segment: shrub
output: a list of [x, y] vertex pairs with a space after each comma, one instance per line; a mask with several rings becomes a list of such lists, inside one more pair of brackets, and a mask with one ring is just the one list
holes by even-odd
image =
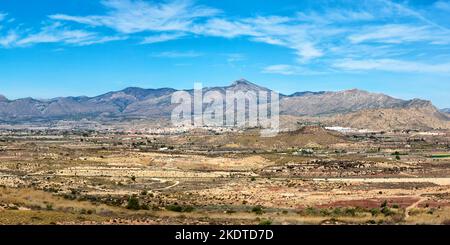
[[194, 209], [194, 207], [190, 206], [183, 206], [175, 204], [174, 205], [170, 205], [166, 206], [166, 209], [170, 211], [179, 212], [192, 212]]
[[48, 211], [53, 210], [53, 205], [51, 204], [46, 204], [46, 210], [50, 210]]
[[327, 209], [321, 209], [320, 212], [321, 215], [324, 216], [329, 216], [331, 214], [329, 210]]
[[263, 213], [262, 207], [258, 205], [258, 206], [253, 207], [251, 211], [254, 213], [259, 215]]
[[370, 212], [372, 216], [378, 216], [376, 215], [380, 214], [380, 210], [376, 208], [372, 208], [371, 210], [370, 208]]
[[338, 208], [334, 208], [332, 212], [333, 215], [338, 216], [343, 214], [343, 210], [342, 212], [341, 208], [337, 207]]
[[139, 202], [137, 198], [134, 196], [130, 196], [128, 200], [127, 207], [125, 208], [129, 209], [134, 210], [139, 210], [140, 208]]
[[384, 206], [381, 210], [381, 214], [382, 212], [385, 216], [389, 216], [395, 214], [395, 212], [393, 212], [390, 208], [385, 206], [385, 208]]
[[344, 210], [344, 214], [348, 216], [356, 216], [356, 209], [354, 208], [347, 208]]
[[304, 210], [307, 216], [308, 215], [318, 215], [319, 213], [319, 212], [316, 208], [312, 207], [308, 207]]
[[271, 225], [272, 223], [272, 221], [270, 220], [263, 220], [261, 221], [260, 221], [259, 225]]

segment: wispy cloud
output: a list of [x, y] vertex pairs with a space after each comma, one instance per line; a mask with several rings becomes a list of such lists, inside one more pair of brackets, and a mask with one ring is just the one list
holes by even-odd
[[278, 64], [280, 65], [274, 65], [268, 66], [263, 69], [263, 73], [279, 74], [286, 75], [292, 75], [297, 74], [297, 68], [291, 65], [282, 64]]
[[433, 44], [448, 44], [450, 41], [450, 32], [444, 31], [437, 31], [427, 26], [418, 26], [395, 24], [388, 24], [379, 26], [369, 27], [363, 32], [355, 34], [349, 36], [349, 40], [353, 43], [372, 42], [386, 43], [397, 44], [401, 44], [407, 42], [429, 42]]
[[450, 74], [450, 63], [432, 64], [415, 62], [389, 59], [365, 60], [355, 60], [349, 59], [338, 61], [332, 65], [335, 67], [346, 70], [359, 71], [364, 71], [373, 70], [393, 72], [423, 73], [439, 73]]
[[152, 57], [169, 58], [190, 58], [199, 57], [203, 55], [204, 54], [199, 52], [193, 51], [167, 51], [165, 52], [155, 53], [151, 55]]
[[101, 2], [109, 11], [104, 15], [76, 16], [61, 14], [49, 15], [51, 19], [77, 22], [83, 24], [94, 26], [104, 26], [114, 29], [119, 32], [127, 34], [148, 31], [187, 31], [192, 25], [194, 21], [198, 19], [215, 15], [220, 12], [216, 9], [203, 6], [195, 5], [190, 0], [178, 0], [166, 2], [148, 2], [140, 0], [105, 0]]
[[32, 32], [28, 30], [23, 31], [17, 30], [10, 30], [6, 36], [0, 36], [0, 46], [11, 48], [12, 47], [26, 47], [42, 43], [60, 43], [78, 46], [83, 46], [108, 42], [127, 39], [127, 36], [105, 36], [98, 33], [81, 29], [74, 29], [67, 27], [60, 23], [57, 22], [43, 27], [38, 32]]
[[149, 36], [145, 37], [141, 44], [151, 44], [156, 43], [169, 41], [178, 39], [184, 36], [186, 36], [186, 34], [182, 33], [164, 33], [162, 34]]
[[363, 11], [343, 10], [336, 9], [332, 10], [328, 10], [323, 13], [315, 12], [316, 11], [306, 13], [302, 12], [296, 13], [299, 20], [306, 22], [316, 23], [327, 24], [338, 22], [343, 22], [366, 21], [370, 21], [376, 18], [373, 14], [367, 11]]
[[17, 33], [14, 31], [10, 31], [4, 36], [0, 36], [0, 46], [7, 48], [12, 47], [16, 41], [17, 41], [19, 37]]
[[275, 65], [273, 65], [265, 67], [262, 71], [264, 73], [270, 74], [291, 75], [315, 75], [324, 74], [328, 72], [324, 70], [319, 71], [313, 70], [312, 70], [308, 68], [297, 65], [279, 64]]
[[27, 46], [39, 43], [62, 43], [82, 46], [85, 45], [89, 45], [99, 43], [103, 43], [111, 41], [122, 40], [127, 37], [111, 36], [102, 36], [97, 33], [84, 30], [73, 29], [66, 27], [59, 23], [55, 23], [48, 26], [43, 27], [39, 32], [29, 34], [20, 39], [15, 42], [15, 45], [20, 46]]
[[[413, 65], [424, 64], [422, 71], [446, 72], [445, 65], [430, 65], [417, 59], [427, 60], [434, 55], [426, 51], [450, 44], [450, 30], [440, 22], [435, 21], [423, 10], [419, 11], [407, 5], [407, 2], [399, 2], [387, 0], [360, 0], [357, 6], [351, 1], [343, 1], [338, 5], [327, 4], [313, 9], [304, 9], [300, 12], [294, 12], [286, 16], [266, 15], [230, 16], [218, 9], [203, 5], [191, 0], [144, 1], [140, 0], [102, 0], [101, 4], [105, 7], [103, 13], [82, 16], [57, 13], [49, 16], [38, 29], [13, 28], [0, 30], [0, 47], [18, 47], [29, 46], [40, 43], [57, 43], [77, 46], [88, 45], [126, 39], [135, 40], [142, 44], [150, 44], [192, 38], [213, 37], [229, 39], [238, 39], [285, 48], [293, 57], [282, 64], [267, 64], [262, 72], [288, 75], [315, 74], [318, 66], [325, 70], [329, 69], [356, 70], [382, 70], [396, 72], [412, 72]], [[172, 58], [189, 57], [196, 57], [195, 53], [168, 51], [155, 56]], [[428, 5], [435, 11], [446, 11], [450, 5], [448, 1], [441, 0]], [[390, 65], [401, 65], [412, 68], [386, 68]], [[228, 57], [228, 62], [235, 62], [239, 57]], [[0, 12], [0, 21], [6, 19], [6, 15]], [[418, 44], [422, 49], [421, 54], [417, 49]]]
[[269, 16], [265, 17], [261, 16], [256, 16], [258, 17], [231, 21], [230, 20], [214, 18], [204, 24], [196, 26], [194, 33], [209, 36], [215, 36], [227, 38], [244, 37], [248, 37], [250, 41], [260, 42], [269, 44], [282, 46], [293, 50], [300, 60], [305, 61], [320, 57], [323, 55], [322, 51], [316, 47], [312, 39], [307, 33], [308, 25], [303, 25], [287, 17], [277, 16]]

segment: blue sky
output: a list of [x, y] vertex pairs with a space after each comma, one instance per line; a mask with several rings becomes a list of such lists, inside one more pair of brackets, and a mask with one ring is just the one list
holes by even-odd
[[417, 97], [432, 100], [439, 108], [450, 107], [450, 1], [444, 0], [391, 1], [387, 0], [336, 1], [306, 0], [225, 1], [185, 0], [152, 1], [134, 0], [42, 0], [38, 1], [18, 0], [0, 0], [0, 93], [10, 98], [28, 97], [45, 98], [73, 95], [94, 95], [131, 86], [150, 88], [165, 87], [192, 88], [194, 82], [201, 82], [206, 86], [226, 85], [235, 80], [243, 78], [287, 94], [297, 91], [341, 90], [355, 88], [384, 93], [407, 99]]

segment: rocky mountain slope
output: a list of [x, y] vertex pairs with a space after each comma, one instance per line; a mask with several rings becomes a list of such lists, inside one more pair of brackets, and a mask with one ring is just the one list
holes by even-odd
[[[280, 111], [281, 115], [298, 116], [326, 117], [326, 123], [362, 128], [401, 127], [406, 126], [426, 128], [447, 128], [449, 117], [444, 113], [438, 110], [428, 101], [418, 99], [410, 100], [401, 100], [383, 94], [373, 93], [355, 89], [346, 91], [332, 92], [297, 92], [290, 95], [280, 95]], [[7, 122], [14, 122], [38, 120], [80, 119], [85, 118], [100, 120], [108, 120], [138, 118], [153, 119], [169, 118], [174, 106], [171, 102], [171, 96], [176, 90], [171, 88], [149, 89], [131, 87], [120, 91], [111, 92], [93, 97], [80, 96], [76, 97], [62, 97], [45, 100], [39, 100], [31, 98], [26, 98], [14, 100], [8, 100], [5, 96], [0, 96], [0, 121]], [[218, 91], [224, 94], [226, 90], [239, 91], [263, 91], [270, 92], [270, 90], [242, 79], [224, 87], [203, 88], [205, 93], [212, 90]], [[192, 95], [194, 90], [185, 90]]]
[[363, 110], [351, 113], [343, 114], [328, 118], [324, 121], [331, 125], [336, 125], [353, 128], [361, 128], [390, 131], [389, 130], [415, 129], [420, 130], [443, 129], [450, 129], [450, 122], [448, 117], [437, 111], [435, 107], [430, 104], [427, 106], [414, 106], [402, 108], [389, 108], [381, 109]]

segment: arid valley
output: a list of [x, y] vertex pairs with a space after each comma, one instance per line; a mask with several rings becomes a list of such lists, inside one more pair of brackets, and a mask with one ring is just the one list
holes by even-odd
[[0, 223], [5, 224], [394, 224], [448, 224], [450, 220], [450, 135], [448, 131], [421, 132], [417, 131], [373, 132], [338, 132], [309, 124], [294, 131], [283, 132], [272, 138], [260, 138], [256, 129], [222, 133], [208, 129], [199, 129], [183, 133], [151, 133], [133, 130], [124, 131], [43, 129], [4, 129], [1, 134], [0, 151]]

